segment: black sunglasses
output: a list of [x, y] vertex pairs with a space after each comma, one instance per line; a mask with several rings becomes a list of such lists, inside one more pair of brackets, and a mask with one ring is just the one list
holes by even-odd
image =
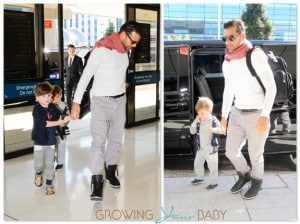
[[237, 38], [240, 34], [236, 36], [232, 35], [228, 36], [224, 36], [222, 37], [222, 41], [226, 42], [227, 40], [227, 39], [231, 41], [232, 42]]
[[139, 42], [132, 40], [132, 39], [128, 33], [126, 32], [125, 32], [129, 39], [130, 39], [131, 43], [131, 45], [137, 44]]

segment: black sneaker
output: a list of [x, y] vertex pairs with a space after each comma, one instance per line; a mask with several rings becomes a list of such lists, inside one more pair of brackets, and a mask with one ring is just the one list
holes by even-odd
[[63, 168], [63, 164], [57, 164], [56, 169], [55, 167], [56, 170], [61, 169]]
[[207, 186], [206, 189], [211, 190], [217, 187], [219, 185], [217, 184], [211, 184]]
[[110, 185], [111, 187], [116, 188], [120, 188], [120, 183], [116, 175], [117, 172], [118, 174], [117, 165], [108, 165], [107, 169], [105, 165], [106, 179], [106, 180]]
[[196, 185], [197, 185], [203, 182], [203, 180], [199, 179], [193, 179], [195, 180], [191, 181], [191, 184]]
[[259, 193], [261, 192], [262, 188], [261, 189], [262, 181], [263, 180], [259, 180], [251, 178], [251, 186], [248, 190], [244, 195], [243, 198], [247, 200], [254, 199], [258, 194]]
[[234, 194], [240, 192], [242, 188], [246, 183], [250, 181], [251, 177], [250, 176], [250, 172], [245, 173], [244, 175], [239, 172], [238, 173], [239, 178], [238, 180], [231, 189], [231, 192]]
[[98, 201], [102, 200], [103, 190], [103, 182], [104, 184], [103, 176], [101, 175], [92, 175], [91, 186], [91, 191], [92, 191], [90, 196], [90, 200], [97, 201]]

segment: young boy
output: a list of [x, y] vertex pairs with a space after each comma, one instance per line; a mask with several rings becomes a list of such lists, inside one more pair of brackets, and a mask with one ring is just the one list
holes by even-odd
[[45, 82], [44, 83], [38, 84], [35, 88], [35, 95], [37, 103], [33, 109], [33, 120], [32, 139], [34, 142], [34, 160], [35, 178], [34, 182], [37, 187], [41, 187], [43, 183], [43, 171], [45, 172], [46, 182], [46, 195], [51, 195], [55, 194], [52, 182], [54, 174], [54, 155], [56, 140], [55, 134], [57, 126], [62, 126], [70, 120], [70, 117], [66, 117], [63, 119], [61, 119], [59, 110], [51, 103], [52, 91], [52, 87], [49, 83]]
[[[55, 169], [58, 170], [58, 169], [62, 169], [65, 161], [66, 141], [67, 135], [69, 135], [70, 134], [69, 129], [66, 122], [66, 125], [61, 127], [58, 129], [57, 142], [57, 164]], [[52, 97], [52, 102], [60, 112], [63, 120], [64, 117], [71, 115], [68, 107], [66, 103], [61, 100], [62, 96], [62, 90], [60, 86], [56, 85], [53, 86]]]
[[[199, 97], [195, 107], [195, 111], [197, 112], [197, 115], [190, 127], [190, 134], [197, 134], [196, 138], [199, 138], [195, 141], [198, 142], [196, 156], [194, 162], [194, 169], [196, 177], [190, 184], [199, 184], [204, 181], [204, 164], [206, 160], [210, 172], [209, 175], [209, 185], [205, 188], [209, 190], [217, 187], [218, 167], [218, 144], [212, 144], [213, 140], [213, 133], [219, 134], [223, 134], [220, 128], [220, 123], [217, 118], [212, 115], [213, 106], [213, 102], [209, 98], [205, 97]], [[213, 123], [214, 123], [216, 127], [213, 127]]]

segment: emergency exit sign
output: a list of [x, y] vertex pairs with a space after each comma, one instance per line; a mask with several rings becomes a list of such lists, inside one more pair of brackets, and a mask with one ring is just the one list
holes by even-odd
[[44, 28], [47, 29], [52, 29], [53, 27], [53, 25], [52, 20], [44, 20]]

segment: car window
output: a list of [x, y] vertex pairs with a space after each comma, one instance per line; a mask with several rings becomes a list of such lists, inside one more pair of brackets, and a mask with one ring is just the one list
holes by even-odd
[[184, 114], [184, 116], [188, 116], [190, 111], [190, 81], [189, 68], [188, 47], [174, 47], [172, 48], [165, 48], [164, 51], [164, 105], [165, 117], [181, 114]]
[[164, 53], [164, 90], [165, 92], [172, 91], [185, 92], [189, 89], [188, 85], [189, 80], [188, 73], [188, 55], [185, 53], [181, 52], [180, 47], [175, 47], [177, 48], [165, 48]]
[[211, 53], [203, 52], [202, 53], [198, 53], [194, 55], [193, 60], [194, 63], [193, 63], [195, 71], [198, 70], [195, 68], [201, 67], [205, 69], [206, 73], [207, 73], [206, 78], [215, 77], [223, 77], [222, 69], [222, 65], [224, 58], [224, 53], [218, 52], [220, 53], [215, 52]]

